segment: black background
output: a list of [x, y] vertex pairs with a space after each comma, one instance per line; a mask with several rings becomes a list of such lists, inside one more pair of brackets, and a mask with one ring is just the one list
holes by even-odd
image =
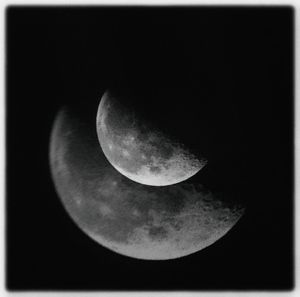
[[[293, 62], [293, 9], [289, 7], [190, 7], [68, 7], [8, 7], [7, 12], [6, 60], [7, 64], [7, 218], [6, 222], [7, 288], [12, 290], [262, 290], [292, 289], [293, 285]], [[134, 102], [146, 116], [156, 117], [157, 123], [195, 148], [201, 148], [211, 163], [196, 177], [211, 188], [235, 188], [247, 206], [247, 213], [227, 235], [203, 251], [179, 259], [164, 261], [145, 261], [122, 256], [107, 250], [88, 238], [73, 222], [66, 213], [57, 196], [50, 176], [48, 154], [49, 138], [55, 114], [64, 104], [85, 106], [96, 111], [101, 96], [106, 89], [116, 86], [137, 94], [138, 102]]]

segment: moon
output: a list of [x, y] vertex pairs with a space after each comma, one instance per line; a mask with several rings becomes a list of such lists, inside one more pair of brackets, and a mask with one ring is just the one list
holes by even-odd
[[121, 103], [121, 99], [110, 91], [106, 91], [102, 97], [99, 106], [97, 116], [97, 132], [99, 141], [103, 151], [109, 162], [122, 174], [134, 181], [142, 184], [154, 186], [165, 186], [175, 184], [186, 180], [194, 175], [207, 164], [206, 158], [198, 158], [183, 144], [172, 139], [146, 122], [132, 109], [127, 108]]
[[227, 202], [222, 195], [213, 192], [201, 185], [187, 181], [166, 187], [155, 187], [143, 185], [132, 181], [121, 174], [108, 162], [99, 145], [93, 124], [82, 119], [70, 109], [62, 109], [55, 119], [50, 139], [49, 157], [51, 171], [56, 190], [66, 211], [81, 230], [88, 236], [103, 247], [122, 255], [145, 260], [162, 260], [178, 258], [197, 252], [211, 245], [222, 237], [238, 222], [245, 210], [244, 206], [236, 202]]

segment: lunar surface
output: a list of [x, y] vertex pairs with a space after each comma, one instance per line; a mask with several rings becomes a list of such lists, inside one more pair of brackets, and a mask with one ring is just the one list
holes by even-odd
[[206, 165], [207, 160], [203, 158], [199, 159], [193, 154], [189, 150], [186, 146], [171, 139], [160, 131], [156, 130], [141, 119], [138, 114], [131, 109], [126, 109], [121, 103], [120, 98], [107, 91], [103, 96], [100, 102], [97, 115], [97, 132], [100, 143], [104, 153], [110, 163], [121, 173], [132, 180], [143, 184], [155, 186], [164, 186], [174, 184], [186, 180], [195, 174]]
[[[238, 203], [228, 202], [199, 184], [193, 184], [187, 181], [166, 187], [157, 187], [147, 186], [134, 182], [120, 174], [107, 160], [102, 151], [97, 139], [95, 128], [92, 124], [82, 121], [70, 110], [64, 109], [59, 112], [52, 131], [50, 143], [50, 162], [53, 180], [58, 194], [65, 208], [71, 217], [83, 232], [101, 245], [117, 253], [131, 257], [150, 260], [161, 260], [182, 257], [198, 251], [212, 244], [226, 234], [237, 222], [244, 213], [244, 207]], [[100, 121], [106, 120], [100, 116]], [[136, 133], [131, 136], [136, 137]]]

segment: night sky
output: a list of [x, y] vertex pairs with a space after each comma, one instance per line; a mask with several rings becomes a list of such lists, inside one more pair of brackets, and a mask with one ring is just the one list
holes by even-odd
[[[198, 6], [176, 7], [64, 7], [32, 7], [8, 7], [6, 15], [6, 70], [7, 170], [6, 221], [7, 289], [14, 290], [287, 290], [293, 288], [293, 93], [294, 46], [293, 9], [289, 7], [202, 7]], [[206, 156], [210, 163], [194, 177], [211, 189], [233, 193], [247, 205], [247, 213], [228, 234], [206, 249], [186, 257], [165, 261], [145, 261], [121, 256], [102, 247], [85, 235], [68, 216], [56, 194], [49, 170], [49, 138], [55, 116], [63, 105], [71, 106], [90, 121], [95, 121], [100, 98], [107, 88], [126, 91], [130, 96], [124, 102], [137, 108], [142, 115], [151, 120], [163, 130]]]

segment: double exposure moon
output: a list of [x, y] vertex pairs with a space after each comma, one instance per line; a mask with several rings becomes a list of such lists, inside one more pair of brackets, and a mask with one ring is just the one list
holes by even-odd
[[[219, 195], [188, 179], [180, 183], [162, 187], [143, 185], [132, 180], [121, 174], [119, 168], [110, 164], [115, 161], [114, 156], [120, 154], [126, 147], [126, 143], [121, 145], [122, 141], [136, 143], [137, 150], [128, 150], [128, 154], [137, 154], [140, 161], [144, 152], [148, 164], [150, 159], [147, 149], [143, 150], [141, 137], [136, 129], [126, 134], [122, 137], [108, 138], [108, 143], [103, 145], [108, 134], [104, 134], [106, 127], [111, 128], [118, 123], [109, 120], [110, 108], [104, 100], [98, 116], [98, 131], [100, 126], [100, 147], [95, 130], [91, 122], [82, 120], [69, 109], [64, 109], [59, 112], [55, 120], [50, 141], [50, 162], [52, 175], [56, 189], [65, 208], [70, 216], [83, 232], [102, 246], [120, 254], [135, 258], [151, 260], [161, 260], [179, 258], [199, 251], [209, 246], [226, 234], [237, 222], [244, 212], [244, 207], [236, 202], [228, 202]], [[192, 174], [201, 168], [204, 164], [187, 155], [187, 165], [179, 164], [179, 171], [187, 166], [177, 178], [182, 179], [185, 174]], [[184, 160], [185, 153], [178, 148], [172, 154]], [[110, 144], [112, 140], [113, 154], [105, 157]], [[164, 185], [170, 183], [170, 175], [165, 173]], [[121, 166], [127, 170], [126, 164], [122, 160]], [[157, 183], [154, 175], [149, 179]], [[138, 163], [136, 170], [143, 170]], [[120, 148], [115, 147], [119, 142]], [[155, 158], [159, 158], [160, 151]]]

